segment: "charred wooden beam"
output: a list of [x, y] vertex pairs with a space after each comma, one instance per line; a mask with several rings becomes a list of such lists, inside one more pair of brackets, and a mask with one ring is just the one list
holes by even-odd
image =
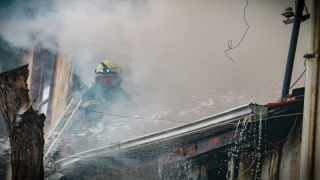
[[29, 99], [27, 83], [26, 83], [28, 76], [28, 66], [25, 65], [18, 68], [7, 71], [0, 74], [0, 108], [6, 124], [9, 137], [10, 138], [11, 154], [12, 178], [14, 180], [19, 179], [43, 179], [43, 149], [44, 145], [43, 130], [44, 122], [46, 118], [44, 114], [40, 114], [31, 107], [34, 101]]

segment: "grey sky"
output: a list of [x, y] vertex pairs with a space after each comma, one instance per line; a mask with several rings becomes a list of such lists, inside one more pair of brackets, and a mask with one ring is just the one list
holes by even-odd
[[[0, 35], [14, 46], [29, 48], [37, 40], [43, 40], [48, 48], [55, 48], [51, 40], [56, 38], [60, 52], [64, 53], [67, 59], [74, 60], [78, 65], [78, 73], [86, 84], [94, 82], [94, 70], [97, 64], [106, 59], [111, 59], [116, 61], [123, 67], [125, 79], [122, 86], [130, 93], [142, 110], [142, 116], [158, 118], [164, 117], [188, 122], [245, 104], [252, 102], [262, 104], [276, 101], [280, 97], [292, 26], [283, 24], [284, 17], [280, 15], [288, 5], [294, 7], [294, 0], [248, 0], [249, 4], [246, 10], [246, 20], [249, 25], [249, 29], [240, 46], [227, 53], [236, 63], [226, 57], [225, 51], [228, 47], [228, 40], [233, 40], [233, 46], [238, 44], [247, 28], [246, 24], [243, 19], [244, 8], [247, 0], [196, 0], [180, 1], [176, 0], [152, 1], [81, 1], [60, 1], [49, 3], [36, 3], [32, 1], [17, 1], [9, 6], [1, 8]], [[309, 20], [301, 24], [300, 33], [292, 79], [293, 83], [304, 70], [303, 61], [303, 55], [307, 52]], [[294, 86], [299, 87], [304, 85], [304, 77]], [[306, 0], [307, 8], [311, 12], [310, 2]]]

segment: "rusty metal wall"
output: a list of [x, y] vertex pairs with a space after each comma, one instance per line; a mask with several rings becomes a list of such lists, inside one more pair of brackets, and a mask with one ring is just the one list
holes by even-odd
[[274, 154], [276, 154], [276, 152], [272, 152], [274, 151], [270, 152], [269, 152], [262, 156], [262, 170], [261, 179], [275, 180], [272, 175], [270, 178], [270, 173], [274, 172], [273, 166], [274, 168], [274, 163], [275, 157], [274, 159]]
[[280, 152], [279, 173], [279, 180], [288, 180], [286, 179], [295, 180], [299, 180], [300, 178], [300, 173], [298, 170], [300, 167], [301, 144], [301, 123], [299, 123], [299, 119], [296, 125], [295, 123], [295, 126], [287, 137], [286, 141], [285, 142], [281, 147]]
[[[286, 138], [278, 142], [272, 143], [273, 149], [270, 149], [266, 152], [261, 152], [262, 156], [260, 161], [262, 165], [261, 166], [261, 172], [260, 176], [262, 180], [299, 180], [300, 174], [299, 170], [300, 166], [301, 142], [301, 118], [297, 118], [296, 122], [288, 134]], [[249, 153], [240, 155], [242, 156], [239, 162], [239, 170], [237, 179], [243, 179], [250, 180], [255, 179], [257, 169], [257, 165], [256, 158], [252, 158]]]
[[252, 170], [255, 166], [256, 168], [256, 163], [255, 158], [251, 157], [249, 157], [246, 153], [242, 153], [241, 152], [240, 157], [242, 157], [239, 161], [239, 170], [237, 179], [241, 179], [252, 180], [254, 179], [254, 172]]

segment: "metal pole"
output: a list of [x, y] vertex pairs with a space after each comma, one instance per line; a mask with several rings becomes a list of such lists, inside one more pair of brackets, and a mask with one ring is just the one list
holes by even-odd
[[308, 53], [312, 55], [312, 58], [307, 59], [306, 64], [307, 68], [306, 73], [305, 92], [304, 99], [303, 124], [302, 130], [301, 153], [300, 176], [300, 180], [306, 180], [319, 179], [319, 162], [316, 161], [316, 158], [319, 158], [317, 154], [318, 150], [316, 149], [320, 144], [315, 141], [319, 138], [314, 135], [319, 135], [318, 129], [315, 125], [319, 126], [319, 112], [317, 116], [317, 108], [319, 108], [319, 98], [317, 103], [318, 86], [319, 50], [319, 42], [320, 28], [319, 24], [320, 18], [320, 9], [319, 0], [313, 0], [312, 6], [311, 21], [309, 38], [309, 42]]
[[292, 73], [293, 66], [294, 62], [295, 54], [298, 38], [300, 27], [304, 5], [304, 0], [296, 0], [295, 11], [295, 17], [293, 26], [292, 31], [289, 49], [288, 54], [286, 67], [283, 85], [281, 98], [285, 98], [283, 97], [288, 94], [290, 86]]
[[228, 173], [227, 180], [234, 180], [234, 176], [235, 162], [235, 158], [234, 154], [231, 153], [229, 157], [228, 164]]

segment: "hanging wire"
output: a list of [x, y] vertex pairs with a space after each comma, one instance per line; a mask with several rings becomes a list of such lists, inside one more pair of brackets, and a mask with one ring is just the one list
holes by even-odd
[[[305, 68], [301, 75], [299, 77], [293, 84], [293, 85], [290, 86], [286, 93], [287, 95], [289, 92], [294, 86], [301, 78], [305, 73], [306, 71], [306, 60], [309, 58], [305, 58], [304, 63]], [[280, 97], [278, 101], [279, 102], [283, 101], [285, 97], [284, 95], [284, 97]]]
[[225, 49], [225, 53], [228, 58], [235, 63], [235, 61], [230, 57], [229, 57], [227, 52], [238, 47], [242, 42], [246, 34], [249, 29], [249, 25], [247, 21], [246, 20], [245, 15], [246, 17], [246, 9], [248, 5], [248, 0], [247, 1], [247, 3], [244, 9], [244, 13], [243, 17], [245, 24], [246, 22], [247, 28], [238, 44], [234, 47], [232, 47], [232, 40], [228, 40], [228, 49]]
[[289, 89], [288, 91], [299, 81], [306, 71], [306, 68], [299, 77], [293, 84]]

